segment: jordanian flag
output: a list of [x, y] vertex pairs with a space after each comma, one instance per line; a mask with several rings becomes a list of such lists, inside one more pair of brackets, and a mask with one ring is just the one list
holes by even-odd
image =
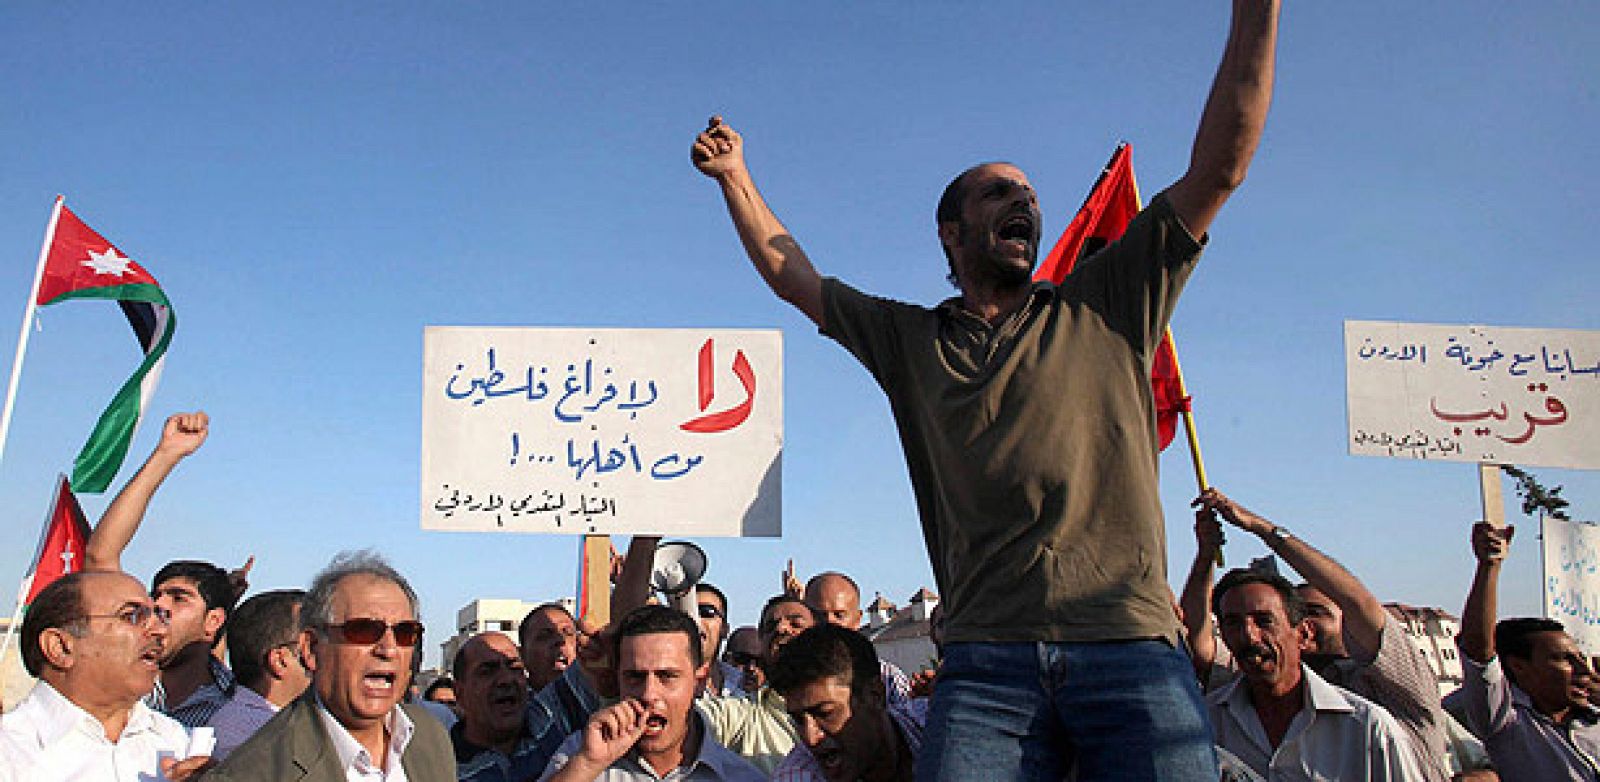
[[96, 424], [89, 439], [75, 460], [71, 481], [81, 493], [104, 493], [125, 459], [134, 432], [156, 386], [175, 324], [168, 300], [154, 278], [147, 271], [82, 222], [62, 204], [50, 233], [51, 239], [36, 302], [40, 306], [76, 299], [98, 299], [118, 301], [131, 326], [145, 357], [130, 379], [121, 387]]
[[60, 476], [35, 558], [35, 564], [27, 577], [25, 598], [21, 603], [25, 607], [31, 604], [40, 591], [62, 576], [83, 570], [85, 562], [85, 548], [90, 532], [85, 516], [74, 495], [68, 477]]

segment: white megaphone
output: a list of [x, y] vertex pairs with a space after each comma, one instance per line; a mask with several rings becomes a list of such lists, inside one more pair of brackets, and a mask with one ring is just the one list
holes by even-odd
[[673, 541], [659, 544], [654, 555], [650, 583], [653, 590], [661, 593], [667, 604], [682, 611], [699, 622], [698, 607], [694, 586], [704, 577], [708, 564], [707, 558], [703, 550], [693, 543], [685, 541]]

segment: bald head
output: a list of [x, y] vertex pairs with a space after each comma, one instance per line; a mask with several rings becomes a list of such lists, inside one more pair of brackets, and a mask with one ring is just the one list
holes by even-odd
[[804, 590], [803, 600], [821, 620], [827, 623], [853, 630], [861, 627], [862, 617], [859, 589], [854, 581], [844, 574], [835, 572], [826, 572], [809, 579]]

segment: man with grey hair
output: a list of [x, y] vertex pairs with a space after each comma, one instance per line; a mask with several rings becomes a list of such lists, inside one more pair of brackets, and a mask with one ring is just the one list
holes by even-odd
[[429, 782], [455, 780], [450, 742], [439, 723], [417, 707], [401, 706], [423, 635], [416, 595], [406, 580], [381, 557], [370, 551], [342, 552], [314, 580], [301, 609], [299, 640], [313, 677], [307, 693], [279, 713], [207, 778], [229, 780], [303, 780], [307, 782], [339, 782], [354, 778]]

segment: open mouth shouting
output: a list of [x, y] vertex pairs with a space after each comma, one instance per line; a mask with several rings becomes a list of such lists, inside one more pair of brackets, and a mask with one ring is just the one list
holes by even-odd
[[1030, 212], [1020, 211], [1004, 217], [996, 229], [996, 236], [1002, 246], [1018, 254], [1030, 255], [1036, 245], [1039, 233], [1038, 222]]
[[499, 685], [489, 695], [489, 704], [493, 712], [499, 717], [520, 717], [526, 703], [526, 698], [521, 690], [514, 685]]
[[658, 710], [652, 709], [650, 713], [646, 716], [645, 724], [645, 728], [643, 736], [648, 739], [661, 736], [670, 725], [670, 721], [666, 715]]
[[397, 672], [390, 670], [368, 671], [361, 679], [361, 694], [365, 697], [375, 700], [397, 699], [397, 690], [398, 676]]
[[143, 646], [138, 657], [141, 665], [153, 673], [158, 672], [163, 653], [163, 645], [159, 639]]

